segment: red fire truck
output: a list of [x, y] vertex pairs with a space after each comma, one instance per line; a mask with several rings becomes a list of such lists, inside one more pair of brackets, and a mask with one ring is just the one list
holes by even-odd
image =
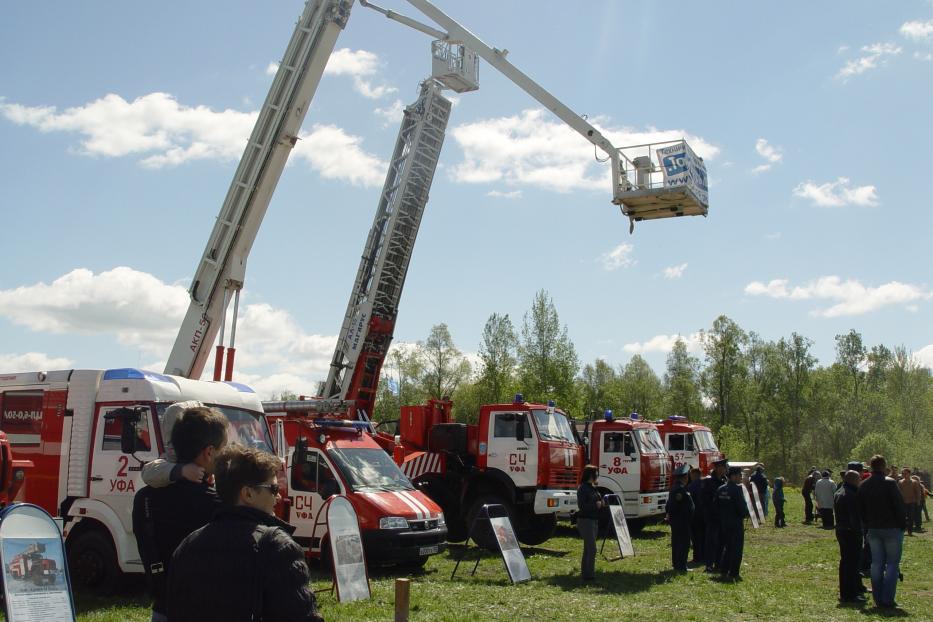
[[16, 580], [31, 580], [36, 586], [47, 585], [53, 585], [56, 581], [59, 571], [54, 560], [43, 557], [45, 550], [45, 545], [41, 543], [29, 544], [23, 552], [15, 555], [8, 565], [9, 574]]
[[159, 422], [163, 411], [175, 401], [198, 400], [221, 411], [228, 418], [228, 438], [272, 452], [271, 436], [258, 398], [249, 387], [235, 383], [202, 382], [135, 369], [127, 368], [104, 370], [77, 370], [0, 374], [0, 427], [9, 437], [15, 457], [33, 462], [17, 499], [40, 506], [54, 516], [63, 529], [72, 576], [78, 585], [105, 589], [113, 588], [122, 573], [143, 572], [132, 528], [131, 514], [134, 494], [142, 485], [140, 474], [142, 463], [158, 458], [164, 447]]
[[639, 417], [635, 412], [629, 418], [617, 419], [612, 416], [612, 411], [607, 411], [604, 419], [584, 423], [582, 433], [588, 452], [588, 463], [599, 466], [599, 489], [602, 494], [616, 494], [622, 499], [625, 515], [631, 531], [638, 531], [649, 521], [659, 519], [663, 516], [671, 483], [672, 463], [655, 426]]
[[[31, 460], [21, 460], [14, 457], [9, 438], [5, 432], [0, 429], [0, 509], [18, 500], [18, 496], [21, 490], [26, 474], [34, 466]], [[4, 408], [0, 417], [0, 421], [9, 421], [11, 426], [16, 427], [15, 421], [25, 422], [31, 420], [35, 412], [19, 409], [17, 404], [11, 403], [8, 409]]]
[[[395, 430], [377, 432], [376, 440], [390, 453], [406, 475], [444, 509], [451, 541], [463, 540], [483, 504], [502, 504], [509, 513], [520, 542], [531, 545], [538, 544], [550, 538], [556, 527], [556, 514], [576, 508], [576, 491], [583, 462], [583, 451], [576, 441], [566, 415], [554, 406], [528, 403], [518, 394], [512, 404], [482, 405], [477, 424], [455, 423], [451, 417], [451, 401], [430, 400], [424, 405], [403, 407]], [[480, 530], [475, 539], [483, 545], [492, 544], [492, 534]]]
[[678, 416], [670, 416], [669, 418], [655, 422], [668, 451], [673, 459], [675, 467], [685, 463], [692, 468], [699, 468], [703, 475], [707, 475], [712, 468], [712, 462], [720, 459], [724, 456], [719, 450], [712, 433], [708, 427], [701, 424], [689, 422], [686, 417]]

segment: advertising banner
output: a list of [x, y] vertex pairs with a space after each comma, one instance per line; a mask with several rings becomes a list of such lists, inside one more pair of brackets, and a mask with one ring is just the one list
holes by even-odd
[[495, 535], [508, 573], [513, 584], [532, 579], [530, 573], [511, 524], [507, 516], [489, 518], [490, 524]]
[[702, 159], [697, 156], [685, 142], [682, 141], [669, 146], [658, 148], [656, 153], [662, 172], [665, 187], [670, 188], [681, 186], [686, 186], [691, 189], [703, 205], [708, 205], [708, 185], [705, 165]]
[[327, 525], [330, 541], [335, 580], [337, 588], [338, 601], [342, 603], [369, 599], [371, 596], [367, 571], [357, 515], [353, 507], [347, 498], [341, 495], [330, 497], [327, 506]]
[[628, 529], [623, 507], [617, 504], [609, 504], [609, 509], [620, 553], [623, 558], [635, 556], [634, 550], [629, 530]]
[[757, 515], [751, 499], [748, 486], [743, 484], [740, 484], [749, 513], [753, 528], [759, 528], [759, 523]]
[[2, 569], [6, 616], [7, 622], [74, 622], [76, 618], [61, 534], [57, 525], [50, 515], [39, 507], [28, 504], [14, 504], [5, 509], [0, 515], [0, 562]]

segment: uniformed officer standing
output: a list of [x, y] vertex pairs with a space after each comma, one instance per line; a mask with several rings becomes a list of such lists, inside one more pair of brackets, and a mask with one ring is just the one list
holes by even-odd
[[728, 482], [720, 487], [717, 492], [716, 501], [719, 516], [724, 549], [722, 559], [721, 572], [724, 578], [735, 581], [741, 581], [740, 570], [742, 561], [744, 545], [744, 518], [750, 514], [741, 488], [742, 472], [741, 467], [733, 466], [728, 468]]
[[669, 494], [666, 506], [666, 514], [667, 520], [671, 527], [672, 566], [675, 571], [682, 572], [688, 572], [687, 564], [690, 542], [691, 521], [694, 511], [693, 501], [686, 489], [685, 484], [690, 468], [685, 464], [678, 467], [674, 472], [675, 482]]
[[720, 535], [720, 518], [715, 502], [719, 487], [726, 483], [725, 473], [728, 461], [725, 457], [713, 463], [714, 468], [710, 475], [703, 478], [700, 492], [701, 506], [704, 514], [705, 534], [704, 552], [705, 556], [706, 572], [714, 572], [720, 569], [722, 546]]

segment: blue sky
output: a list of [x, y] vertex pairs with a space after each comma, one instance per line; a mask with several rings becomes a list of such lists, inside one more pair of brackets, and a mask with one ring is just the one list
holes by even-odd
[[[509, 49], [509, 60], [603, 130], [617, 146], [684, 136], [707, 162], [710, 179], [710, 217], [642, 222], [633, 234], [610, 200], [607, 166], [593, 162], [593, 148], [495, 70], [482, 63], [479, 91], [456, 96], [444, 149], [409, 271], [395, 341], [422, 341], [434, 324], [446, 321], [460, 349], [475, 353], [488, 315], [507, 312], [518, 326], [538, 289], [548, 290], [584, 364], [599, 357], [620, 365], [639, 352], [660, 372], [674, 336], [681, 334], [697, 349], [694, 335], [723, 313], [769, 340], [797, 332], [810, 337], [822, 365], [834, 360], [834, 335], [856, 328], [869, 344], [903, 345], [933, 365], [931, 235], [933, 202], [926, 191], [933, 130], [929, 106], [933, 92], [933, 2], [827, 2], [670, 4], [600, 1], [588, 2], [438, 1], [438, 5], [492, 46]], [[186, 292], [250, 130], [303, 4], [300, 0], [263, 3], [206, 1], [195, 3], [13, 3], [0, 27], [0, 371], [141, 366], [161, 370], [187, 305]], [[429, 39], [357, 4], [337, 46], [250, 256], [238, 341], [239, 377], [268, 394], [286, 389], [308, 393], [325, 374], [398, 129], [399, 112], [430, 72]], [[383, 0], [382, 6], [425, 20], [403, 0]]]

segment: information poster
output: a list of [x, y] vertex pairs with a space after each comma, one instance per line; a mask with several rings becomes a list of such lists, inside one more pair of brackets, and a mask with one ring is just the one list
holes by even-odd
[[371, 597], [363, 547], [356, 513], [351, 503], [343, 496], [339, 495], [331, 498], [327, 506], [327, 525], [330, 541], [338, 599], [341, 603], [366, 600]]
[[495, 535], [505, 564], [512, 583], [524, 582], [531, 579], [530, 572], [508, 517], [503, 516], [489, 519], [493, 531]]
[[621, 556], [624, 558], [634, 556], [634, 550], [629, 530], [628, 529], [623, 507], [617, 504], [609, 504], [609, 510]]
[[765, 521], [765, 517], [762, 505], [758, 488], [755, 484], [751, 483], [749, 486], [754, 504], [755, 509], [758, 515], [759, 521], [763, 525]]
[[76, 620], [61, 535], [58, 527], [50, 515], [40, 508], [27, 504], [16, 504], [7, 508], [0, 516], [0, 561], [2, 567], [6, 609], [6, 619], [10, 622], [72, 622]]
[[748, 486], [744, 484], [740, 484], [741, 491], [742, 490], [753, 528], [759, 528], [759, 521], [751, 499]]

